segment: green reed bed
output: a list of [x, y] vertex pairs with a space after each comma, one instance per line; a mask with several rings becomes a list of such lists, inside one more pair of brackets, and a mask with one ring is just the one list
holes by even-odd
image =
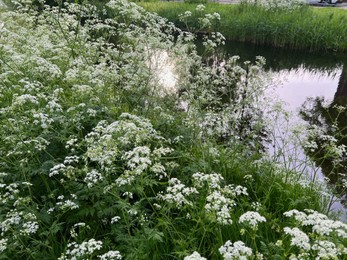
[[[229, 5], [213, 3], [208, 3], [204, 12], [207, 13], [219, 12], [222, 20], [212, 28], [219, 31], [228, 39], [243, 41], [295, 49], [322, 50], [330, 50], [344, 52], [347, 50], [347, 11], [334, 8], [314, 8], [305, 6], [295, 10], [267, 10], [258, 6], [242, 4], [238, 5]], [[155, 12], [173, 22], [178, 26], [184, 28], [184, 24], [178, 20], [178, 15], [187, 10], [192, 11], [192, 16], [189, 22], [193, 26], [198, 27], [197, 16], [201, 15], [195, 11], [196, 5], [183, 3], [161, 2], [155, 3], [141, 3], [141, 5], [151, 12]]]

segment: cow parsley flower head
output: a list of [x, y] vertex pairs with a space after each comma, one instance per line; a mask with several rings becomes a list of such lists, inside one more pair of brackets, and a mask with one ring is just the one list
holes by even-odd
[[202, 4], [200, 4], [196, 6], [196, 11], [200, 11], [200, 12], [204, 11], [206, 7]]
[[206, 258], [202, 257], [199, 253], [195, 251], [195, 253], [194, 251], [191, 255], [184, 257], [184, 260], [207, 260]]
[[284, 230], [285, 233], [291, 236], [291, 244], [292, 246], [296, 246], [300, 248], [305, 250], [309, 250], [311, 246], [310, 247], [310, 242], [309, 238], [306, 233], [295, 227], [296, 228], [293, 228], [285, 227]]
[[110, 251], [106, 253], [97, 257], [101, 258], [99, 259], [102, 260], [117, 260], [122, 259], [122, 257], [119, 251]]
[[333, 233], [341, 238], [347, 238], [347, 224], [343, 223], [340, 221], [329, 220], [327, 216], [323, 214], [313, 210], [305, 210], [307, 213], [296, 210], [292, 210], [284, 213], [284, 215], [288, 217], [294, 217], [295, 220], [298, 221], [299, 225], [304, 226], [312, 226], [312, 232], [322, 236], [328, 236]]
[[252, 249], [246, 246], [245, 245], [242, 241], [237, 241], [233, 243], [229, 240], [224, 244], [224, 245], [219, 248], [219, 253], [223, 256], [225, 260], [230, 260], [235, 259], [246, 260], [250, 258], [253, 254]]
[[173, 178], [169, 180], [169, 186], [167, 189], [165, 194], [158, 194], [158, 197], [163, 200], [180, 208], [186, 205], [192, 206], [193, 204], [188, 198], [189, 196], [194, 194], [198, 194], [198, 191], [193, 187], [187, 187], [179, 180], [175, 178]]
[[68, 248], [64, 254], [59, 258], [58, 257], [59, 260], [76, 259], [82, 257], [89, 256], [93, 255], [94, 252], [101, 249], [103, 244], [102, 241], [98, 241], [94, 239], [90, 239], [90, 240], [83, 242], [79, 244], [75, 242], [69, 243], [67, 246]]
[[121, 219], [119, 216], [116, 216], [111, 219], [111, 224], [113, 224], [117, 222]]
[[332, 242], [324, 240], [320, 240], [322, 241], [317, 241], [313, 244], [312, 249], [312, 250], [317, 251], [317, 255], [318, 255], [316, 259], [338, 259], [337, 256], [341, 254], [335, 244]]
[[283, 213], [284, 216], [289, 217], [293, 217], [293, 215], [295, 219], [300, 222], [304, 221], [307, 217], [307, 214], [303, 212], [299, 211], [295, 209], [288, 211]]
[[7, 243], [8, 239], [0, 239], [0, 253], [6, 250], [7, 247]]
[[85, 178], [84, 179], [84, 180], [87, 184], [88, 188], [92, 188], [94, 185], [103, 180], [103, 178], [102, 174], [97, 171], [94, 168], [92, 171], [87, 173]]
[[24, 234], [28, 235], [35, 234], [39, 228], [38, 222], [34, 221], [31, 221], [24, 223], [22, 227], [21, 233]]
[[232, 224], [232, 218], [230, 213], [232, 208], [235, 204], [235, 201], [231, 198], [227, 196], [224, 195], [222, 191], [218, 190], [214, 190], [213, 192], [206, 197], [206, 202], [207, 200], [205, 207], [206, 212], [210, 214], [213, 220], [220, 224], [224, 225], [228, 225]]
[[266, 218], [262, 216], [257, 212], [253, 211], [248, 211], [240, 216], [239, 221], [241, 223], [245, 223], [249, 224], [252, 228], [252, 229], [256, 229], [258, 225], [258, 223], [262, 222], [266, 222]]
[[209, 188], [214, 189], [219, 189], [221, 184], [221, 183], [224, 179], [222, 176], [222, 175], [216, 173], [206, 174], [198, 172], [198, 173], [193, 174], [193, 177], [194, 183], [196, 187], [201, 188], [204, 184], [205, 183], [207, 184]]

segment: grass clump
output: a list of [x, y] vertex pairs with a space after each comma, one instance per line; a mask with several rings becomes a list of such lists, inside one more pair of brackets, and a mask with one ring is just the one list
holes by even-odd
[[[343, 10], [335, 8], [316, 8], [305, 6], [291, 10], [279, 8], [272, 9], [266, 6], [244, 3], [237, 5], [229, 5], [214, 3], [207, 3], [204, 13], [212, 13], [216, 12], [220, 14], [221, 22], [214, 25], [213, 29], [220, 32], [228, 39], [278, 47], [316, 51], [320, 50], [329, 51], [345, 52], [347, 49], [347, 30], [345, 25], [347, 21], [347, 13]], [[188, 10], [193, 13], [190, 22], [193, 27], [198, 27], [200, 12], [195, 11], [195, 5], [181, 3], [161, 2], [156, 4], [146, 3], [140, 4], [149, 11], [154, 12], [174, 23], [181, 28], [186, 29], [185, 24], [178, 20], [178, 15]]]
[[[264, 61], [260, 56], [254, 64], [238, 62], [238, 57], [231, 58], [224, 64], [205, 64], [195, 50], [193, 34], [181, 31], [158, 16], [149, 13], [132, 3], [111, 0], [100, 12], [94, 5], [69, 3], [55, 7], [43, 6], [39, 9], [25, 1], [14, 10], [0, 10], [0, 101], [2, 105], [0, 111], [0, 198], [0, 250], [2, 259], [163, 259], [229, 259], [245, 255], [251, 259], [278, 257], [326, 257], [334, 254], [343, 259], [346, 255], [346, 225], [325, 215], [328, 196], [322, 195], [322, 188], [316, 183], [303, 183], [303, 178], [266, 157], [263, 144], [268, 132], [264, 108], [270, 105], [263, 95], [267, 80], [263, 67]], [[167, 89], [160, 76], [160, 60], [152, 57], [168, 57], [174, 64], [176, 90]], [[211, 38], [207, 38], [205, 46], [210, 51], [221, 42], [211, 32]]]

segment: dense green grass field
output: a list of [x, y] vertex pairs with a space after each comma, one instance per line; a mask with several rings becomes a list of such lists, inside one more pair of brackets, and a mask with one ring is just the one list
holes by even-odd
[[[219, 31], [228, 39], [243, 41], [288, 48], [297, 49], [336, 51], [343, 52], [347, 51], [347, 11], [342, 9], [334, 8], [323, 8], [305, 7], [295, 10], [290, 11], [286, 10], [268, 11], [260, 7], [254, 6], [210, 3], [206, 5], [205, 13], [212, 13], [217, 12], [221, 15], [220, 23], [214, 24], [213, 29]], [[193, 13], [189, 21], [192, 27], [198, 27], [197, 17], [201, 14], [195, 11], [196, 5], [183, 3], [171, 2], [157, 2], [155, 3], [139, 3], [148, 11], [155, 12], [173, 22], [179, 27], [184, 28], [185, 24], [180, 21], [178, 15], [188, 10]]]

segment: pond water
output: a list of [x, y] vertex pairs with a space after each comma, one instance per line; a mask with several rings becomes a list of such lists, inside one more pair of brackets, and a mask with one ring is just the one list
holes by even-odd
[[[315, 54], [308, 52], [277, 49], [249, 44], [232, 42], [226, 42], [226, 44], [218, 50], [217, 59], [222, 59], [226, 57], [236, 55], [240, 56], [241, 61], [249, 60], [254, 61], [256, 56], [262, 56], [266, 58], [266, 64], [265, 69], [270, 73], [272, 78], [277, 82], [274, 92], [279, 99], [285, 103], [285, 109], [292, 113], [291, 123], [305, 122], [299, 115], [299, 111], [307, 100], [311, 98], [309, 107], [319, 107], [319, 100], [323, 101], [329, 109], [322, 111], [315, 110], [310, 112], [316, 117], [306, 119], [306, 123], [311, 124], [321, 118], [325, 119], [323, 124], [330, 124], [334, 123], [329, 119], [327, 113], [336, 114], [332, 109], [334, 105], [347, 105], [347, 55], [343, 54], [329, 53]], [[326, 175], [331, 185], [336, 185], [337, 180], [336, 173], [333, 173], [331, 161], [321, 161], [313, 158], [313, 166], [310, 174], [312, 178], [323, 179]], [[332, 208], [333, 209], [342, 211], [342, 219], [346, 220], [347, 207], [346, 197], [333, 203]], [[274, 140], [282, 146], [287, 146], [288, 149], [292, 149], [296, 145], [290, 144], [288, 140], [280, 139], [282, 140]], [[342, 129], [347, 125], [347, 112], [340, 117], [339, 124]], [[306, 160], [307, 154], [304, 153], [303, 149], [295, 150], [295, 156], [302, 157], [302, 161]], [[346, 159], [342, 167], [338, 168], [339, 172], [346, 173], [347, 164]], [[275, 144], [269, 146], [270, 154], [275, 152]], [[343, 144], [347, 145], [347, 139], [345, 140], [338, 140], [338, 144]], [[300, 158], [298, 158], [293, 168], [300, 166]]]

